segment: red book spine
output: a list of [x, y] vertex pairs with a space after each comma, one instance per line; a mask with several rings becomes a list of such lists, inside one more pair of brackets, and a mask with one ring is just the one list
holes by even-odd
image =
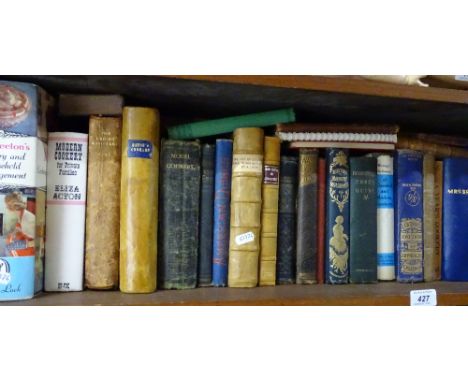
[[324, 284], [324, 269], [325, 247], [325, 217], [326, 177], [326, 162], [324, 158], [320, 158], [318, 166], [318, 182], [317, 213], [318, 213], [317, 230], [317, 284]]

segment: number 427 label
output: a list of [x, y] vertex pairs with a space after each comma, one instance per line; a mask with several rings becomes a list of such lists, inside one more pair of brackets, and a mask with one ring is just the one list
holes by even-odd
[[413, 306], [436, 306], [437, 304], [437, 299], [436, 290], [434, 289], [428, 289], [424, 290], [412, 290], [410, 293], [410, 305]]

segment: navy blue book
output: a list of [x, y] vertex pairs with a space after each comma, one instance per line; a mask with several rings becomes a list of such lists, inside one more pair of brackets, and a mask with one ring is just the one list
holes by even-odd
[[326, 150], [327, 181], [326, 222], [326, 235], [325, 278], [327, 283], [334, 284], [343, 284], [348, 282], [349, 272], [349, 244], [350, 236], [349, 209], [350, 187], [349, 164], [349, 153], [347, 149], [332, 148]]
[[395, 183], [394, 195], [395, 211], [395, 245], [397, 276], [397, 281], [402, 282], [416, 282], [423, 281], [423, 153], [410, 150], [397, 150], [394, 159]]
[[232, 140], [226, 139], [216, 139], [216, 146], [215, 171], [214, 176], [215, 180], [214, 187], [213, 238], [212, 278], [212, 282], [213, 286], [221, 287], [227, 285], [228, 258], [229, 250], [230, 224], [230, 206], [231, 186], [232, 164], [232, 152], [233, 144]]
[[442, 256], [442, 279], [448, 281], [468, 281], [468, 235], [467, 231], [468, 223], [468, 159], [464, 158], [448, 158], [444, 160], [443, 175], [443, 234], [442, 245], [443, 249]]

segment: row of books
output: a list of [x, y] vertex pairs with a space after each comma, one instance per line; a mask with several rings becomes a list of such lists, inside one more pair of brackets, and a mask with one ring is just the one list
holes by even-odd
[[[150, 293], [158, 289], [180, 289], [210, 286], [250, 287], [283, 284], [348, 283], [369, 283], [384, 279], [411, 282], [439, 280], [468, 280], [468, 255], [463, 249], [468, 208], [468, 161], [463, 143], [428, 135], [428, 146], [421, 146], [422, 138], [405, 140], [419, 150], [394, 150], [400, 138], [397, 126], [296, 124], [293, 110], [288, 109], [176, 126], [168, 129], [169, 139], [162, 139], [158, 112], [155, 108], [123, 107], [121, 102], [101, 103], [106, 97], [95, 96], [87, 109], [73, 97], [65, 98], [58, 112], [87, 118], [85, 132], [46, 132], [57, 121], [53, 118], [54, 100], [35, 85], [0, 81], [0, 277], [1, 299], [29, 298], [39, 291], [79, 291], [85, 288], [103, 290], [117, 289], [129, 293]], [[275, 125], [277, 134], [268, 137], [262, 127]], [[74, 112], [68, 110], [74, 99], [77, 106]], [[221, 132], [222, 138], [213, 140]]]

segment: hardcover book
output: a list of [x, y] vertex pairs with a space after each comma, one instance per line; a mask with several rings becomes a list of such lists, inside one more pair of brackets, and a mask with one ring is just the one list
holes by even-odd
[[435, 270], [436, 274], [436, 280], [441, 280], [442, 260], [442, 219], [443, 187], [443, 160], [436, 160], [435, 163], [435, 254], [436, 260], [435, 262], [436, 266]]
[[264, 137], [264, 171], [262, 191], [262, 207], [261, 230], [261, 247], [259, 269], [259, 286], [275, 285], [276, 279], [277, 234], [278, 222], [279, 179], [280, 147], [280, 141], [278, 137]]
[[120, 227], [120, 193], [121, 171], [121, 118], [92, 116], [89, 121], [88, 179], [87, 188], [85, 258], [85, 286], [90, 289], [114, 289], [119, 287]]
[[230, 207], [231, 185], [232, 157], [232, 140], [228, 139], [216, 139], [215, 181], [213, 237], [213, 272], [212, 277], [213, 285], [219, 287], [227, 285], [227, 275], [229, 246], [230, 224]]
[[297, 205], [296, 262], [296, 284], [315, 284], [317, 281], [316, 269], [317, 265], [317, 237], [316, 233], [317, 227], [317, 171], [318, 151], [311, 149], [299, 149], [299, 155], [298, 178]]
[[328, 283], [333, 284], [342, 284], [348, 282], [349, 272], [349, 242], [350, 238], [349, 225], [349, 198], [350, 194], [349, 173], [349, 154], [347, 149], [326, 149], [327, 167], [327, 192], [326, 215], [326, 246], [325, 269], [325, 276]]
[[199, 223], [201, 160], [201, 144], [197, 141], [186, 141], [163, 140], [161, 151], [161, 158], [160, 231], [160, 242], [158, 262], [158, 270], [159, 284], [162, 289], [181, 289], [196, 288], [197, 282], [199, 227]]
[[258, 282], [258, 269], [260, 246], [260, 238], [262, 194], [263, 157], [264, 131], [259, 128], [241, 128], [234, 131], [231, 200], [230, 241], [228, 276], [228, 286], [233, 287], [255, 287]]
[[423, 156], [420, 152], [409, 150], [397, 150], [394, 159], [394, 164], [396, 183], [394, 190], [395, 194], [395, 244], [397, 275], [397, 281], [402, 282], [414, 282], [423, 281], [423, 171]]
[[325, 218], [326, 214], [326, 192], [327, 188], [326, 181], [326, 162], [325, 158], [320, 158], [318, 164], [318, 188], [317, 192], [318, 196], [317, 207], [317, 283], [324, 284], [325, 244], [325, 228], [326, 222]]
[[295, 273], [296, 269], [296, 205], [297, 191], [298, 169], [298, 157], [289, 155], [281, 155], [280, 162], [279, 204], [278, 227], [278, 240], [277, 244], [278, 248], [277, 259], [277, 284], [294, 284], [296, 277]]
[[47, 199], [45, 259], [45, 290], [53, 292], [83, 291], [84, 252], [86, 200], [88, 135], [70, 132], [49, 133], [48, 161], [47, 166]]
[[423, 255], [424, 263], [424, 281], [428, 282], [436, 280], [436, 268], [438, 268], [438, 259], [435, 252], [436, 227], [435, 218], [435, 159], [433, 154], [425, 153], [423, 159], [423, 225], [423, 233], [424, 251]]
[[122, 128], [122, 150], [120, 220], [120, 291], [127, 293], [150, 293], [155, 291], [157, 278], [157, 236], [158, 214], [158, 188], [160, 133], [159, 114], [158, 110], [152, 108], [132, 107], [125, 107], [123, 111]]
[[377, 282], [377, 207], [376, 186], [377, 160], [373, 157], [354, 157], [350, 159], [350, 271], [350, 283], [373, 283]]

